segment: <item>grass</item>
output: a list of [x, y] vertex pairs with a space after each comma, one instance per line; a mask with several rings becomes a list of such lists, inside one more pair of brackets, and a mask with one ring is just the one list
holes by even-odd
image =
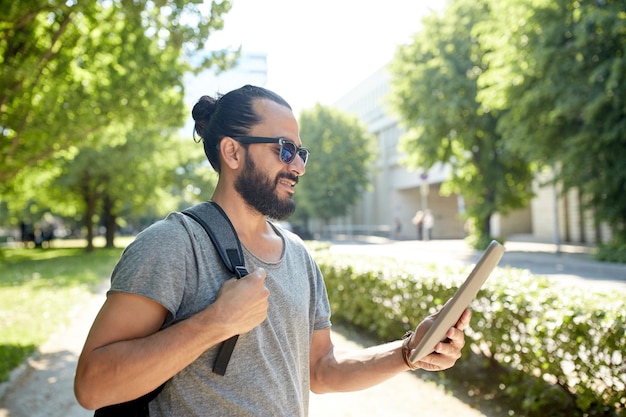
[[110, 249], [98, 248], [90, 254], [85, 251], [83, 242], [71, 242], [55, 243], [52, 247], [43, 249], [15, 248], [2, 248], [0, 259], [0, 382], [6, 381], [11, 371], [22, 363], [25, 359], [39, 348], [52, 334], [69, 321], [73, 310], [88, 299], [99, 284], [108, 277], [122, 250], [121, 248]]

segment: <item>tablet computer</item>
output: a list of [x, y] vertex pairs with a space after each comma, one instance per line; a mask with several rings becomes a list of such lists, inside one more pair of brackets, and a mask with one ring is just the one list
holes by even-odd
[[477, 294], [480, 288], [497, 265], [504, 253], [504, 248], [501, 244], [494, 240], [489, 245], [465, 281], [458, 289], [453, 297], [440, 312], [437, 318], [413, 351], [410, 357], [410, 361], [414, 362], [432, 353], [437, 343], [446, 339], [445, 333], [457, 323], [463, 312], [470, 304]]

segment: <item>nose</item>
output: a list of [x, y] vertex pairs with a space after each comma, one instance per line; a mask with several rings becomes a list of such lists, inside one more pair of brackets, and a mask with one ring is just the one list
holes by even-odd
[[305, 165], [304, 161], [300, 155], [297, 155], [294, 159], [289, 165], [290, 170], [296, 174], [298, 176], [304, 175], [306, 171]]

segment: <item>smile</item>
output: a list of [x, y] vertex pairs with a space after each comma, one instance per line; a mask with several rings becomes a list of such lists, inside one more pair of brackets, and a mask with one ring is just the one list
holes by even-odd
[[295, 186], [299, 181], [298, 182], [298, 177], [288, 176], [284, 175], [286, 176], [282, 176], [278, 179], [278, 183], [282, 184], [291, 188], [294, 188]]
[[286, 185], [293, 188], [296, 184], [296, 182], [289, 181], [284, 179], [283, 179], [279, 181], [281, 184]]

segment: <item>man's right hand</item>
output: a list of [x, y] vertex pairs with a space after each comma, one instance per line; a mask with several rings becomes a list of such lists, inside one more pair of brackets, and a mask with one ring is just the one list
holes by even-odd
[[232, 330], [232, 336], [239, 334], [243, 334], [248, 332], [263, 322], [266, 318], [269, 305], [269, 297], [270, 293], [265, 285], [265, 281], [267, 274], [265, 270], [261, 268], [256, 268], [251, 273], [240, 279], [233, 278], [225, 282], [220, 291], [216, 300], [208, 309], [214, 309], [213, 314], [217, 315], [219, 321], [227, 325]]

